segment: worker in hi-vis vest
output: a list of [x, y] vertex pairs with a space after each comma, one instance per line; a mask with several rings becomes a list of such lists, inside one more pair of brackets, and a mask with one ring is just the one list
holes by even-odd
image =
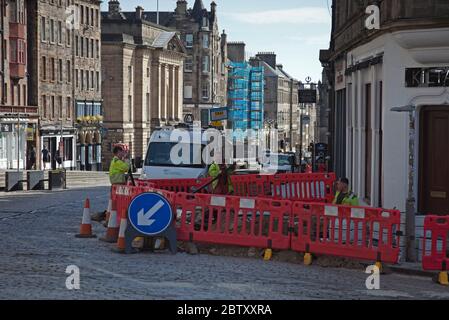
[[129, 163], [125, 161], [128, 154], [125, 149], [121, 146], [115, 146], [113, 150], [114, 157], [113, 158], [110, 165], [109, 174], [110, 181], [112, 185], [121, 184], [126, 184], [126, 175], [129, 171], [130, 167]]
[[349, 186], [349, 180], [346, 178], [341, 178], [337, 181], [336, 188], [337, 192], [336, 192], [333, 204], [340, 205], [355, 206], [359, 206], [359, 200], [355, 194], [350, 191]]

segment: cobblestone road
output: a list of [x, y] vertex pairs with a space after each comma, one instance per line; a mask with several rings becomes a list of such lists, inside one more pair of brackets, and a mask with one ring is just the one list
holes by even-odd
[[[204, 255], [191, 255], [180, 253], [174, 256], [167, 253], [145, 253], [127, 256], [111, 252], [112, 245], [101, 242], [97, 239], [78, 239], [73, 236], [78, 232], [84, 198], [90, 197], [93, 211], [101, 211], [106, 207], [108, 187], [78, 189], [51, 193], [46, 192], [0, 195], [0, 299], [194, 299], [385, 299], [449, 299], [449, 289], [432, 284], [431, 279], [393, 274], [381, 276], [381, 291], [370, 291], [365, 288], [366, 274], [361, 270], [323, 268], [315, 266], [305, 267], [301, 265], [277, 262], [265, 262], [256, 259], [224, 257]], [[81, 271], [81, 289], [72, 291], [66, 289], [66, 266], [76, 264]], [[93, 231], [98, 235], [102, 235], [105, 229], [95, 222]]]

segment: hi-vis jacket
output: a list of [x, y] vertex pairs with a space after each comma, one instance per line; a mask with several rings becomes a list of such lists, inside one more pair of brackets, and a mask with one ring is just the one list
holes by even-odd
[[[356, 195], [351, 192], [348, 192], [343, 199], [341, 205], [354, 206], [359, 206], [359, 200]], [[333, 201], [333, 204], [337, 204], [338, 199], [340, 195], [340, 191], [339, 193], [338, 190]]]
[[129, 164], [121, 160], [117, 157], [114, 157], [111, 162], [109, 171], [109, 175], [111, 184], [125, 184], [126, 182], [126, 174], [129, 170]]

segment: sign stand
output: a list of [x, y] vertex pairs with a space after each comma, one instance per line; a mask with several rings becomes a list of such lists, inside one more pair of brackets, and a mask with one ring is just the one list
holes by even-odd
[[[169, 249], [172, 254], [177, 254], [177, 238], [176, 229], [174, 224], [170, 225], [165, 231], [159, 234], [150, 237], [136, 230], [130, 223], [128, 218], [128, 225], [125, 232], [125, 245], [126, 243], [125, 252], [126, 254], [130, 254], [134, 252], [132, 245], [133, 240], [137, 237], [143, 237], [144, 239], [153, 238], [151, 239], [158, 238], [164, 238], [168, 241], [169, 245]], [[155, 243], [152, 240], [151, 243]]]
[[132, 245], [133, 240], [137, 237], [150, 238], [155, 238], [159, 237], [164, 238], [169, 241], [169, 248], [172, 254], [176, 254], [177, 250], [177, 237], [175, 224], [172, 207], [168, 200], [163, 196], [158, 193], [149, 192], [147, 193], [143, 193], [134, 198], [131, 202], [128, 209], [128, 223], [125, 232], [125, 253], [131, 253], [134, 251]]

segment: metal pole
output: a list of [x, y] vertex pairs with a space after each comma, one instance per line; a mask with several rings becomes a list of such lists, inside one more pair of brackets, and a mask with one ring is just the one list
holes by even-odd
[[160, 20], [159, 19], [159, 0], [157, 0], [157, 23], [158, 25]]
[[410, 126], [409, 143], [409, 166], [408, 197], [406, 205], [406, 223], [407, 245], [407, 253], [406, 257], [407, 261], [412, 262], [416, 262], [416, 244], [415, 240], [416, 236], [415, 234], [416, 230], [415, 221], [415, 199], [413, 190], [414, 178], [414, 153], [415, 145], [414, 141], [415, 131], [415, 122], [414, 111], [409, 112], [409, 122]]
[[300, 154], [299, 160], [300, 172], [302, 172], [302, 163], [303, 145], [303, 116], [301, 111], [300, 118], [300, 149], [299, 156]]
[[20, 172], [20, 113], [18, 113], [17, 116], [17, 125], [18, 123], [17, 132], [17, 172]]

